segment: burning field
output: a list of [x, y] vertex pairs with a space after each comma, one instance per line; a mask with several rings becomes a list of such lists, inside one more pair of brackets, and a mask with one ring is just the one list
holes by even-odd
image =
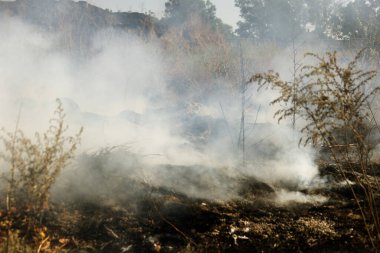
[[[329, 19], [317, 21], [311, 1], [300, 1], [289, 9], [303, 7], [303, 17], [286, 24], [284, 15], [280, 23], [275, 17], [287, 9], [268, 1], [234, 1], [241, 10], [242, 20], [235, 31], [215, 16], [215, 6], [209, 1], [167, 1], [165, 15], [157, 19], [152, 13], [118, 12], [103, 9], [82, 1], [17, 0], [0, 2], [0, 212], [0, 253], [117, 252], [378, 252], [380, 245], [380, 175], [379, 78], [379, 41], [351, 40], [351, 35], [333, 21], [346, 19], [341, 11], [359, 5], [378, 19], [380, 6], [375, 8], [376, 1], [340, 3], [331, 1], [335, 8]], [[256, 24], [246, 12], [257, 11], [258, 2], [268, 2], [260, 7], [270, 14], [266, 24]], [[375, 25], [362, 30], [355, 26], [355, 36], [367, 34]], [[288, 30], [295, 21], [304, 22]], [[282, 1], [286, 6], [295, 1]]]
[[[164, 186], [153, 186], [148, 182], [139, 181], [132, 175], [109, 171], [103, 166], [116, 153], [121, 152], [123, 157], [128, 158], [131, 154], [124, 151], [105, 151], [85, 158], [88, 162], [96, 160], [97, 167], [92, 167], [88, 174], [88, 178], [78, 182], [85, 189], [87, 181], [96, 179], [100, 181], [90, 192], [69, 196], [77, 189], [70, 185], [65, 185], [66, 189], [60, 190], [58, 194], [65, 194], [66, 200], [56, 196], [54, 202], [41, 214], [31, 230], [31, 224], [26, 222], [30, 217], [30, 210], [12, 210], [8, 213], [3, 212], [1, 217], [3, 221], [11, 221], [11, 235], [6, 235], [6, 224], [2, 222], [2, 246], [4, 251], [6, 242], [13, 244], [9, 252], [28, 252], [23, 244], [28, 241], [37, 243], [39, 252], [266, 252], [270, 251], [283, 252], [356, 252], [371, 251], [371, 245], [363, 223], [362, 216], [355, 199], [365, 199], [364, 193], [358, 190], [354, 196], [334, 165], [320, 167], [323, 182], [311, 187], [296, 189], [279, 189], [249, 177], [229, 178], [228, 181], [235, 181], [234, 190], [238, 189], [238, 195], [228, 200], [221, 200], [190, 197], [185, 194], [189, 189], [185, 188], [180, 191]], [[193, 188], [202, 191], [213, 192], [213, 185], [202, 185], [203, 175], [199, 175], [199, 182], [191, 182]], [[200, 168], [184, 167], [169, 168], [183, 174], [182, 170], [196, 170]], [[369, 177], [377, 180], [380, 168], [375, 166], [374, 174]]]
[[[39, 187], [40, 195], [34, 195], [32, 189], [15, 196], [14, 205], [8, 211], [5, 206], [1, 214], [1, 248], [3, 252], [52, 252], [269, 252], [360, 252], [373, 250], [365, 225], [361, 208], [368, 205], [366, 188], [357, 184], [358, 176], [364, 177], [358, 164], [346, 164], [344, 174], [337, 165], [320, 159], [317, 175], [306, 181], [267, 180], [235, 171], [239, 169], [215, 168], [196, 165], [160, 165], [144, 164], [144, 157], [137, 155], [124, 146], [119, 146], [79, 155], [71, 165], [64, 170], [52, 187], [49, 205], [39, 206], [39, 200], [44, 189]], [[365, 176], [375, 194], [373, 198], [378, 199], [378, 178], [380, 174], [380, 166], [372, 163], [370, 172]], [[28, 189], [31, 179], [16, 182]], [[36, 202], [25, 199], [24, 194], [31, 198]]]

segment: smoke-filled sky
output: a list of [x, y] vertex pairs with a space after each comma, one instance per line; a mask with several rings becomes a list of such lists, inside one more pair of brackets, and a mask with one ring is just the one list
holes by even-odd
[[[164, 8], [166, 0], [110, 0], [88, 0], [87, 2], [100, 7], [110, 9], [114, 11], [131, 11], [146, 12], [150, 10], [154, 12], [160, 18], [164, 13]], [[220, 18], [226, 23], [236, 28], [236, 24], [239, 19], [239, 8], [235, 7], [234, 0], [210, 0], [216, 7], [216, 12], [218, 17]]]

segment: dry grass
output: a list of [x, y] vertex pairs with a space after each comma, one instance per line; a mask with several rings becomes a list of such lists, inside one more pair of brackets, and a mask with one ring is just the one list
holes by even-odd
[[[6, 189], [1, 189], [5, 194], [5, 206], [6, 214], [2, 217], [3, 223], [0, 230], [6, 231], [5, 234], [0, 234], [1, 244], [4, 252], [58, 252], [56, 251], [50, 251], [49, 238], [41, 227], [43, 227], [41, 223], [44, 212], [49, 208], [49, 196], [50, 190], [57, 177], [73, 156], [79, 142], [82, 129], [74, 136], [65, 137], [67, 127], [64, 122], [64, 114], [61, 102], [57, 100], [58, 105], [54, 116], [50, 121], [50, 125], [48, 129], [44, 134], [36, 133], [34, 139], [30, 139], [24, 135], [23, 131], [17, 128], [14, 132], [8, 132], [3, 130], [4, 134], [1, 136], [4, 146], [1, 157], [5, 163], [5, 172], [2, 178], [6, 183]], [[19, 234], [17, 226], [23, 228], [24, 235], [28, 237], [29, 241], [33, 241], [35, 246], [28, 247], [24, 242], [24, 237]]]
[[[332, 160], [337, 164], [338, 171], [346, 180], [351, 189], [360, 211], [372, 245], [376, 249], [380, 242], [380, 218], [377, 203], [379, 199], [377, 191], [380, 187], [377, 181], [374, 186], [369, 175], [371, 170], [370, 157], [374, 145], [369, 137], [372, 131], [378, 127], [369, 106], [369, 100], [379, 93], [380, 88], [370, 86], [376, 75], [376, 71], [366, 71], [359, 68], [359, 62], [365, 51], [361, 50], [351, 62], [344, 66], [338, 61], [336, 53], [328, 53], [324, 56], [309, 53], [305, 57], [311, 57], [315, 63], [311, 65], [302, 65], [301, 71], [291, 83], [281, 79], [278, 73], [271, 71], [267, 73], [257, 74], [251, 78], [249, 82], [258, 82], [259, 87], [268, 86], [281, 94], [271, 103], [284, 105], [275, 114], [279, 121], [297, 114], [307, 123], [300, 129], [304, 136], [299, 142], [305, 144], [311, 143], [316, 146], [322, 145], [330, 152]], [[355, 176], [355, 183], [361, 187], [365, 194], [365, 204], [358, 197], [348, 179], [348, 173]], [[351, 164], [359, 164], [355, 167]]]
[[0, 239], [0, 252], [9, 253], [33, 253], [37, 251], [27, 243], [25, 241], [21, 236], [19, 231], [15, 230], [17, 231], [7, 231], [6, 235], [2, 235], [5, 237], [1, 238]]

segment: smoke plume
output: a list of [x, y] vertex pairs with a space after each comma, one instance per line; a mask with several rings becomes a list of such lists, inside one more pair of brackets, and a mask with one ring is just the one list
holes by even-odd
[[[101, 30], [92, 41], [90, 57], [78, 59], [59, 47], [60, 35], [49, 33], [14, 18], [3, 18], [0, 23], [0, 97], [0, 124], [7, 129], [14, 129], [16, 124], [28, 134], [45, 129], [56, 105], [55, 99], [60, 98], [64, 106], [69, 131], [76, 132], [80, 126], [84, 127], [81, 146], [77, 158], [58, 181], [57, 194], [70, 183], [72, 196], [91, 196], [105, 194], [114, 190], [110, 185], [125, 185], [128, 177], [131, 192], [131, 177], [137, 186], [146, 183], [158, 187], [164, 187], [194, 197], [214, 199], [229, 199], [239, 196], [239, 178], [254, 177], [274, 187], [281, 187], [285, 185], [308, 186], [317, 175], [317, 169], [313, 162], [314, 156], [312, 149], [298, 147], [299, 136], [285, 123], [279, 126], [272, 118], [273, 109], [268, 107], [268, 103], [275, 95], [269, 91], [257, 92], [254, 87], [249, 90], [251, 104], [247, 112], [247, 121], [246, 166], [242, 166], [241, 155], [238, 145], [240, 121], [240, 97], [238, 92], [231, 94], [228, 89], [229, 85], [221, 85], [220, 91], [206, 95], [203, 101], [184, 101], [173, 92], [173, 82], [168, 70], [170, 66], [162, 46], [158, 40], [145, 40], [135, 35], [111, 29]], [[119, 151], [102, 153], [100, 152], [114, 147]]]

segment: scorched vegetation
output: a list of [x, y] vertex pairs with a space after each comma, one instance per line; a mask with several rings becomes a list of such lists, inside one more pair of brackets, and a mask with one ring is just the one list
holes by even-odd
[[[167, 0], [162, 18], [149, 11], [145, 13], [117, 11], [98, 7], [84, 1], [17, 0], [0, 2], [0, 161], [0, 253], [188, 252], [380, 252], [380, 127], [379, 123], [380, 1], [292, 0], [234, 0], [235, 5], [240, 11], [240, 21], [226, 25], [224, 17], [218, 17], [217, 7], [209, 0]], [[55, 98], [59, 98], [52, 118], [47, 123], [47, 132], [39, 132]]]

